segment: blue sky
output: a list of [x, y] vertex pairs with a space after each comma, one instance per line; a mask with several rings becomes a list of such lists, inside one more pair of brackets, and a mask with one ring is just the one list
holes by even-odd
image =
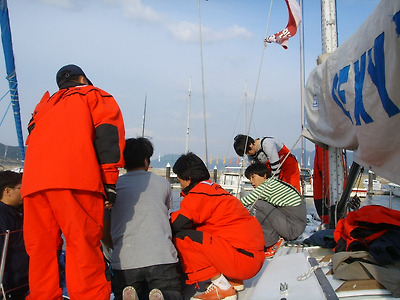
[[[24, 140], [27, 135], [26, 127], [35, 106], [47, 89], [51, 94], [57, 90], [55, 75], [59, 68], [66, 64], [73, 63], [81, 66], [93, 84], [112, 94], [120, 105], [124, 118], [127, 138], [141, 135], [145, 94], [147, 97], [147, 109], [145, 127], [145, 136], [149, 137], [155, 146], [155, 156], [171, 153], [179, 154], [185, 152], [189, 82], [191, 77], [191, 97], [189, 149], [200, 156], [205, 155], [202, 74], [203, 66], [206, 116], [208, 156], [213, 158], [234, 155], [232, 144], [234, 135], [244, 132], [245, 99], [247, 99], [247, 124], [254, 104], [254, 113], [250, 133], [254, 137], [275, 136], [289, 147], [300, 148], [300, 143], [294, 146], [301, 133], [300, 96], [300, 35], [290, 38], [288, 51], [276, 44], [270, 44], [264, 49], [263, 41], [266, 36], [278, 32], [286, 26], [288, 17], [284, 0], [274, 0], [267, 34], [267, 23], [271, 2], [258, 0], [200, 0], [203, 65], [201, 63], [199, 35], [199, 0], [9, 0], [8, 2], [19, 91]], [[339, 45], [352, 35], [378, 4], [379, 0], [337, 0], [338, 32]], [[316, 59], [321, 52], [320, 3], [316, 0], [304, 0], [304, 46], [306, 78], [316, 64]], [[17, 141], [11, 108], [0, 128], [0, 143], [16, 146]], [[0, 65], [4, 79], [0, 81], [0, 97], [7, 93], [8, 87], [3, 59], [1, 54]], [[9, 95], [0, 102], [0, 118], [2, 118], [10, 101]], [[259, 74], [257, 96], [255, 91]]]

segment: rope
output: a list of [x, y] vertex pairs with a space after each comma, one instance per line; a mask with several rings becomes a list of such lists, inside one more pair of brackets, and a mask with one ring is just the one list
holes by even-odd
[[[12, 102], [11, 100], [10, 103], [9, 103], [5, 112], [0, 122], [0, 126], [1, 126], [11, 106]], [[0, 99], [0, 101], [5, 97], [3, 96], [4, 97]]]
[[324, 262], [326, 263], [321, 263], [317, 265], [310, 268], [303, 274], [297, 277], [298, 282], [299, 281], [302, 281], [310, 277], [316, 269], [321, 268], [328, 267], [330, 266], [330, 262]]
[[[263, 64], [264, 53], [267, 46], [267, 43], [264, 43], [264, 47], [263, 48], [261, 57], [260, 62], [258, 74], [256, 84], [254, 96], [253, 101], [252, 109], [251, 111], [249, 123], [247, 135], [249, 135], [254, 113], [255, 103], [257, 95], [259, 83], [261, 75], [262, 64]], [[271, 15], [272, 10], [273, 0], [271, 0], [270, 8], [268, 17], [267, 22], [266, 31], [265, 36], [267, 36], [269, 26]]]

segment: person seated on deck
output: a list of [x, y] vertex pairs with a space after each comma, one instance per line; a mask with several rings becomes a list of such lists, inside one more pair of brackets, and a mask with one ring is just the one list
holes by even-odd
[[284, 240], [292, 240], [298, 238], [303, 232], [307, 223], [306, 210], [306, 206], [299, 193], [293, 186], [271, 176], [271, 174], [267, 166], [261, 163], [254, 163], [246, 168], [245, 175], [256, 189], [240, 200], [244, 206], [248, 208], [251, 214], [255, 216], [261, 225], [264, 234], [265, 244], [265, 258], [272, 257], [283, 242]]
[[0, 172], [0, 251], [3, 251], [6, 230], [10, 230], [10, 235], [5, 264], [3, 282], [4, 290], [6, 294], [6, 298], [15, 300], [24, 299], [29, 289], [28, 281], [29, 257], [25, 248], [23, 236], [23, 212], [22, 201], [20, 191], [22, 178], [22, 174], [7, 170]]
[[[123, 299], [127, 292], [139, 295], [139, 299], [148, 298], [143, 292], [150, 290], [149, 299], [182, 300], [181, 290], [182, 284], [180, 278], [178, 256], [172, 241], [172, 234], [169, 219], [169, 210], [172, 206], [172, 193], [170, 184], [166, 179], [149, 171], [150, 159], [153, 154], [153, 145], [147, 138], [131, 138], [126, 140], [126, 146], [123, 152], [127, 173], [119, 177], [116, 185], [117, 199], [111, 211], [111, 224], [105, 224], [105, 228], [111, 228], [111, 234], [112, 244], [106, 245], [114, 248], [111, 254], [111, 263], [113, 275], [111, 279], [115, 300]], [[105, 234], [103, 242], [110, 241], [110, 237]]]
[[180, 204], [179, 210], [171, 213], [171, 222], [174, 239], [186, 278], [186, 284], [197, 284], [202, 281], [211, 280], [210, 284], [205, 292], [192, 297], [191, 300], [220, 299], [233, 300], [237, 299], [236, 290], [244, 290], [243, 280], [249, 279], [256, 275], [263, 265], [264, 259], [263, 248], [265, 244], [261, 227], [255, 217], [251, 216], [238, 199], [225, 190], [221, 186], [210, 181], [210, 174], [202, 159], [190, 152], [179, 157], [173, 167], [173, 171], [181, 185], [183, 199]]

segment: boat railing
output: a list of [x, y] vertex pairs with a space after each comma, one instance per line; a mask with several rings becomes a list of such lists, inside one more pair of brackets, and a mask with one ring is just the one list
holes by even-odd
[[20, 230], [16, 230], [12, 231], [8, 230], [7, 229], [5, 233], [0, 233], [0, 237], [4, 235], [4, 241], [1, 258], [0, 267], [0, 290], [1, 288], [0, 294], [2, 295], [2, 299], [7, 299], [6, 294], [12, 291], [14, 291], [25, 287], [29, 284], [25, 284], [9, 290], [5, 291], [3, 283], [5, 268], [6, 261], [8, 249], [9, 244], [10, 236], [13, 233], [21, 232], [24, 230], [20, 229]]

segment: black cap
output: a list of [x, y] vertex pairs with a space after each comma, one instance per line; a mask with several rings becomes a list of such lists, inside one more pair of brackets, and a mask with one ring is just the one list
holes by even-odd
[[60, 89], [63, 88], [72, 87], [70, 86], [74, 86], [77, 84], [71, 84], [71, 76], [74, 76], [81, 75], [85, 77], [90, 85], [92, 85], [91, 81], [88, 79], [82, 69], [78, 66], [73, 64], [68, 64], [70, 65], [63, 66], [57, 73], [56, 78], [57, 84]]

